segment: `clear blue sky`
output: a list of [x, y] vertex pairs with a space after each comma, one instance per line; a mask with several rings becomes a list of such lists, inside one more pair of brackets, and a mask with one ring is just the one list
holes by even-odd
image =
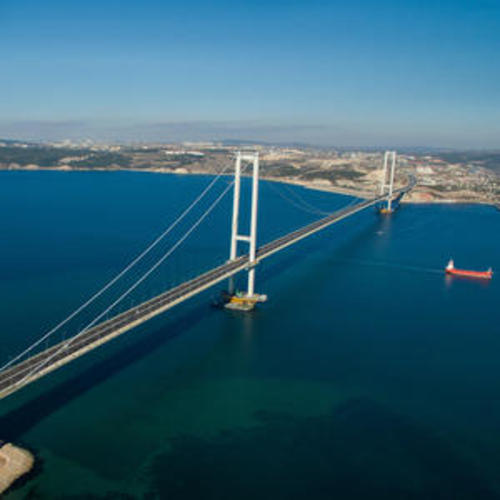
[[58, 137], [77, 136], [153, 139], [195, 139], [231, 137], [299, 141], [333, 145], [421, 145], [467, 147], [500, 147], [500, 0], [428, 0], [232, 1], [108, 1], [2, 0], [0, 7], [0, 50], [2, 69], [0, 80], [0, 136]]

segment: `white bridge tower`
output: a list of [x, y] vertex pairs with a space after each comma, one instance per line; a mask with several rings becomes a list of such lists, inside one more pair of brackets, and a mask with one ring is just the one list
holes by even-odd
[[395, 171], [396, 161], [396, 151], [386, 151], [384, 155], [382, 179], [380, 189], [380, 196], [387, 195], [387, 206], [381, 209], [381, 213], [389, 214], [393, 212], [392, 203], [392, 198], [394, 182]]
[[[268, 299], [266, 295], [260, 295], [255, 293], [255, 275], [257, 240], [258, 208], [259, 170], [259, 157], [258, 153], [244, 153], [238, 152], [236, 155], [233, 206], [230, 251], [230, 261], [235, 260], [238, 255], [238, 242], [243, 242], [248, 243], [249, 247], [248, 274], [248, 282], [246, 294], [235, 294], [233, 277], [229, 281], [229, 292], [231, 296], [230, 300], [226, 305], [227, 308], [242, 310], [252, 310], [257, 302], [262, 302]], [[240, 191], [241, 189], [241, 166], [244, 161], [252, 164], [252, 184], [251, 205], [250, 234], [244, 235], [239, 233]]]

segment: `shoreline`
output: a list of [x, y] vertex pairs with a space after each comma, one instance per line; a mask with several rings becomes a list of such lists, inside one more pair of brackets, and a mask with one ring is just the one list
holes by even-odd
[[[40, 171], [63, 172], [126, 172], [192, 176], [193, 175], [202, 175], [213, 176], [217, 174], [213, 172], [195, 171], [190, 172], [182, 168], [177, 169], [180, 171], [161, 168], [128, 168], [118, 167], [114, 168], [102, 167], [70, 167], [66, 166], [56, 167], [42, 167], [31, 165], [25, 167], [7, 168], [0, 168], [0, 172], [5, 171], [16, 171], [33, 172]], [[332, 193], [361, 198], [367, 198], [373, 194], [365, 191], [357, 191], [347, 188], [323, 185], [317, 183], [283, 177], [277, 177], [261, 176], [262, 181], [263, 180], [297, 186], [312, 190]], [[404, 198], [401, 201], [402, 204], [428, 205], [439, 204], [445, 204], [456, 205], [460, 204], [469, 205], [483, 205], [492, 207], [500, 210], [500, 204], [495, 202], [467, 200], [441, 199], [427, 200], [408, 200]]]

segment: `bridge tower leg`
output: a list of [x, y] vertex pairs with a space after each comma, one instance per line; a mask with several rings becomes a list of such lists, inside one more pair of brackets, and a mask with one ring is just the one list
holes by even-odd
[[255, 280], [255, 265], [257, 242], [257, 227], [258, 205], [259, 173], [259, 160], [258, 153], [256, 153], [253, 162], [252, 187], [251, 210], [249, 253], [248, 287], [247, 292], [248, 297], [254, 296]]
[[384, 153], [383, 165], [382, 178], [380, 188], [380, 193], [378, 193], [382, 196], [385, 192], [387, 176], [387, 170], [388, 162], [389, 150]]
[[[380, 196], [387, 196], [387, 202], [386, 206], [381, 208], [380, 212], [384, 214], [389, 214], [393, 212], [392, 201], [396, 161], [396, 151], [386, 151], [384, 155], [382, 179], [380, 189]], [[388, 166], [390, 161], [390, 167]]]
[[[236, 259], [237, 255], [238, 230], [239, 222], [240, 188], [241, 190], [241, 154], [239, 151], [236, 156], [235, 167], [234, 189], [233, 194], [233, 208], [231, 232], [230, 255], [230, 260], [232, 261]], [[228, 290], [230, 294], [234, 294], [234, 277], [229, 278]]]
[[[230, 277], [229, 284], [229, 292], [231, 296], [230, 300], [226, 305], [227, 308], [242, 310], [252, 310], [257, 302], [263, 302], [268, 298], [264, 295], [255, 294], [255, 274], [257, 243], [258, 209], [259, 167], [259, 158], [258, 153], [246, 154], [238, 152], [236, 156], [232, 222], [231, 233], [230, 256], [230, 260], [235, 260], [237, 256], [238, 241], [249, 243], [248, 280], [246, 295], [234, 295], [235, 291], [234, 286], [234, 279]], [[243, 160], [252, 163], [252, 187], [251, 202], [250, 235], [245, 235], [239, 234], [239, 216], [241, 181], [241, 166]]]

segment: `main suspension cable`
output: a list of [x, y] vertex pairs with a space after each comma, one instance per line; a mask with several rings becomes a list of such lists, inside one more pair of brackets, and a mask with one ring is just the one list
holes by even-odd
[[66, 350], [73, 342], [87, 331], [93, 326], [134, 290], [138, 286], [172, 254], [206, 218], [218, 204], [233, 185], [235, 180], [232, 180], [222, 192], [203, 214], [179, 240], [147, 271], [131, 286], [117, 299], [93, 320], [89, 323], [77, 334], [65, 342], [57, 350], [44, 360], [19, 381], [14, 385], [21, 385], [35, 373], [40, 370], [50, 362], [55, 357], [64, 350]]
[[[287, 191], [296, 198], [297, 202], [291, 198], [287, 196], [272, 182], [268, 183], [274, 191], [283, 199], [289, 203], [296, 208], [308, 213], [315, 215], [323, 216], [327, 216], [338, 210], [327, 211], [321, 210], [314, 206], [310, 203], [305, 200], [297, 193], [296, 193], [287, 186]], [[352, 205], [358, 201], [361, 198], [355, 197], [343, 208], [346, 208]]]

